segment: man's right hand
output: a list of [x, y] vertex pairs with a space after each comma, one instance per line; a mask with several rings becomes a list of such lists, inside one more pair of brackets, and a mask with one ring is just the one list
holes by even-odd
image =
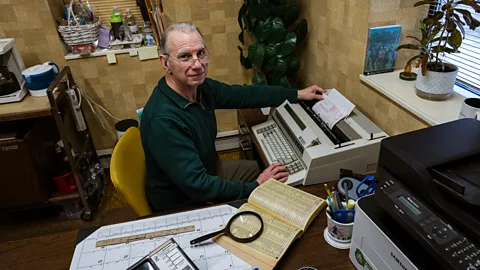
[[275, 179], [283, 183], [287, 181], [289, 173], [286, 168], [286, 167], [282, 165], [283, 164], [277, 162], [272, 164], [261, 173], [257, 179], [257, 182], [261, 185], [270, 179]]

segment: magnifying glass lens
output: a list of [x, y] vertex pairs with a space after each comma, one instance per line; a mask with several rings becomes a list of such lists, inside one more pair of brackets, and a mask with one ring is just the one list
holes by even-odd
[[256, 236], [262, 229], [262, 222], [259, 217], [252, 214], [247, 213], [243, 213], [235, 217], [230, 226], [230, 231], [231, 235], [239, 239], [250, 239]]
[[261, 216], [257, 213], [250, 211], [243, 211], [234, 215], [223, 229], [207, 234], [192, 240], [190, 242], [191, 245], [195, 245], [200, 243], [213, 237], [224, 234], [229, 237], [233, 240], [237, 242], [244, 243], [248, 243], [254, 241], [260, 237], [263, 232], [263, 221]]

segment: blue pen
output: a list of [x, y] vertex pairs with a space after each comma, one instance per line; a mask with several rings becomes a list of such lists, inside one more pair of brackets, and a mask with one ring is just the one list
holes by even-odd
[[332, 209], [332, 211], [336, 210], [334, 207], [333, 203], [330, 197], [327, 197], [328, 202], [329, 201], [331, 209]]

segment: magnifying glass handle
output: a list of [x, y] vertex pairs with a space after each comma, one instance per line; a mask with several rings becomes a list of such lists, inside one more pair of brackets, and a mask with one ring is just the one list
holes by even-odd
[[190, 244], [193, 245], [200, 243], [216, 236], [220, 234], [224, 233], [224, 230], [220, 230], [209, 234], [207, 234], [198, 238], [194, 239], [190, 241]]

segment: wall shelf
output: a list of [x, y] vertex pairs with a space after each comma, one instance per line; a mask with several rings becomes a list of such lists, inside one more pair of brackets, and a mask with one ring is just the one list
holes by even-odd
[[127, 48], [129, 49], [111, 50], [98, 50], [92, 53], [88, 54], [77, 54], [69, 53], [64, 56], [65, 60], [72, 60], [79, 59], [96, 57], [105, 56], [107, 55], [107, 52], [113, 52], [115, 55], [120, 54], [124, 54], [128, 53], [132, 56], [138, 55], [137, 54], [137, 49], [135, 48]]
[[448, 100], [442, 101], [434, 101], [423, 99], [417, 96], [415, 92], [415, 81], [406, 81], [399, 79], [399, 73], [403, 70], [397, 70], [393, 72], [367, 76], [360, 74], [360, 80], [387, 97], [397, 104], [418, 117], [430, 125], [435, 125], [451, 121], [458, 119], [459, 112], [464, 99], [470, 97], [476, 97], [476, 95], [468, 91], [457, 86], [454, 87], [454, 92]]
[[[98, 50], [94, 52], [89, 54], [77, 54], [69, 53], [63, 57], [66, 61], [71, 60], [89, 58], [107, 56], [107, 53], [111, 52], [115, 55], [122, 54], [127, 54], [127, 53], [131, 56], [136, 56], [140, 53], [138, 52], [144, 50], [154, 47], [158, 50], [157, 46], [140, 46], [142, 47], [134, 48], [128, 48], [116, 50], [100, 49], [96, 49]], [[148, 59], [150, 58], [145, 58]]]

